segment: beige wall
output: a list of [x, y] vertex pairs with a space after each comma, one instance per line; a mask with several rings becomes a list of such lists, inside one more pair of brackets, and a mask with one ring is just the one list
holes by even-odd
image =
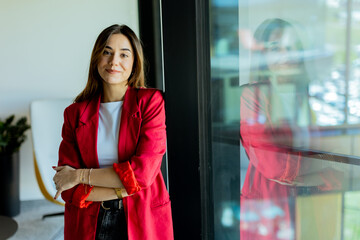
[[[131, 0], [79, 0], [75, 1], [67, 0], [58, 1], [52, 0], [0, 0], [0, 70], [1, 74], [0, 81], [0, 119], [12, 114], [29, 116], [29, 104], [34, 99], [57, 98], [73, 98], [81, 91], [85, 84], [91, 50], [97, 36], [103, 28], [115, 23], [123, 23], [128, 25], [138, 34], [138, 12], [137, 1]], [[31, 131], [28, 131], [28, 139], [22, 146], [20, 153], [20, 200], [40, 199], [42, 197], [35, 178], [32, 153]]]

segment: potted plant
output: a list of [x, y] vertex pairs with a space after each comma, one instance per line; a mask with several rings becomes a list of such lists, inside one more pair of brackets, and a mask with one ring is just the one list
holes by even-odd
[[21, 145], [26, 139], [25, 131], [31, 127], [27, 123], [27, 118], [23, 117], [14, 122], [15, 116], [11, 115], [3, 121], [0, 118], [0, 184], [1, 188], [0, 207], [0, 215], [4, 215], [12, 217], [18, 215], [20, 211], [19, 188], [19, 150]]

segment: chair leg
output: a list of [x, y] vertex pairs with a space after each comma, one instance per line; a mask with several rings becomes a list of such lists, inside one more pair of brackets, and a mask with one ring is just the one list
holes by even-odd
[[48, 217], [59, 216], [64, 215], [64, 212], [57, 212], [59, 213], [46, 214], [42, 216], [42, 220], [43, 220]]

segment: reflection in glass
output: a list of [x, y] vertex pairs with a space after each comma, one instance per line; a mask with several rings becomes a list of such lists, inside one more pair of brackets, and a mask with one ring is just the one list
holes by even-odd
[[241, 221], [240, 225], [241, 239], [295, 239], [295, 199], [299, 191], [315, 193], [324, 190], [330, 190], [340, 187], [341, 181], [341, 174], [334, 169], [321, 167], [310, 159], [305, 160], [301, 150], [309, 148], [310, 139], [311, 113], [308, 101], [308, 78], [304, 70], [303, 53], [303, 47], [294, 26], [288, 22], [280, 19], [270, 19], [262, 23], [254, 34], [254, 39], [264, 47], [257, 54], [256, 62], [251, 74], [250, 83], [243, 86], [240, 105], [240, 132], [243, 146], [250, 161], [241, 197]]
[[360, 133], [358, 113], [360, 109], [360, 69], [358, 49], [360, 41], [359, 33], [354, 33], [360, 21], [352, 14], [360, 4], [354, 0], [350, 7], [347, 1], [331, 0], [322, 1], [284, 0], [258, 1], [213, 0], [211, 4], [210, 20], [211, 40], [211, 119], [214, 213], [214, 239], [298, 239], [360, 239], [359, 211], [360, 169]]

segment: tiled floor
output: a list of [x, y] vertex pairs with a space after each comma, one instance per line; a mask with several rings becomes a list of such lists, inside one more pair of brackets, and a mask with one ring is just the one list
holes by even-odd
[[46, 218], [42, 221], [42, 216], [45, 214], [55, 213], [64, 211], [64, 207], [52, 203], [46, 200], [36, 200], [32, 201], [21, 201], [21, 213], [17, 216], [13, 218], [18, 224], [18, 231], [8, 240], [58, 240], [63, 239], [63, 229], [64, 225], [63, 216], [59, 216]]

